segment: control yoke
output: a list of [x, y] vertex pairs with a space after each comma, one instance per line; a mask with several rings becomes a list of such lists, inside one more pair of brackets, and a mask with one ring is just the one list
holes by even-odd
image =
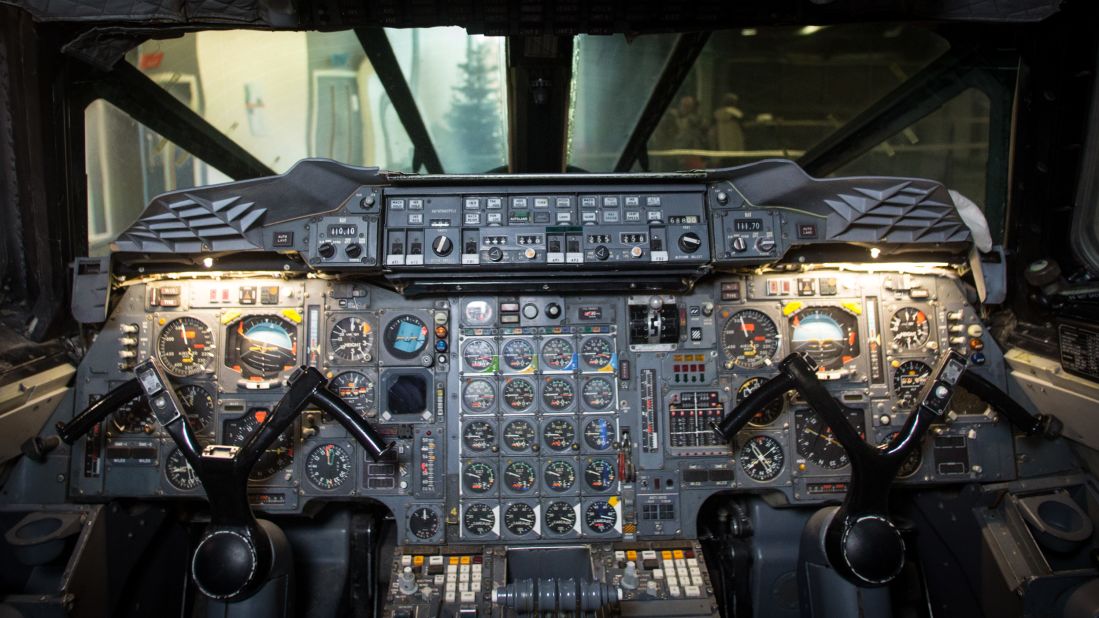
[[211, 522], [195, 549], [192, 561], [192, 575], [198, 588], [210, 598], [228, 601], [242, 600], [253, 594], [264, 581], [272, 560], [267, 534], [254, 517], [248, 499], [247, 487], [249, 474], [260, 457], [310, 404], [338, 420], [376, 462], [393, 449], [393, 443], [385, 444], [375, 430], [348, 404], [327, 388], [328, 380], [314, 367], [302, 367], [289, 378], [287, 391], [264, 422], [249, 435], [241, 446], [211, 445], [201, 448], [183, 413], [184, 409], [158, 359], [150, 359], [137, 365], [134, 378], [116, 388], [67, 423], [57, 423], [58, 436], [70, 445], [124, 404], [138, 396], [144, 396], [157, 419], [174, 441], [203, 484], [210, 507]]

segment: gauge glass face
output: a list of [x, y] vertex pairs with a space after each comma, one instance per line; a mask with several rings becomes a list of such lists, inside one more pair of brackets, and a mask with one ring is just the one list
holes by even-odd
[[375, 383], [364, 374], [354, 371], [347, 371], [336, 376], [330, 383], [330, 389], [332, 390], [362, 415], [375, 408]]
[[576, 523], [576, 511], [573, 505], [562, 501], [558, 501], [550, 504], [544, 513], [544, 524], [547, 529], [556, 534], [565, 534], [575, 529]]
[[583, 434], [585, 443], [591, 448], [597, 450], [605, 450], [611, 447], [616, 437], [616, 432], [614, 424], [610, 420], [603, 418], [596, 418], [587, 422], [584, 427]]
[[564, 419], [551, 419], [543, 428], [543, 439], [546, 447], [554, 451], [562, 452], [571, 449], [575, 443], [576, 433], [575, 428], [572, 423]]
[[893, 383], [898, 406], [903, 409], [910, 409], [916, 405], [919, 392], [930, 376], [932, 370], [930, 366], [920, 361], [911, 360], [902, 363], [896, 370], [894, 374]]
[[[920, 447], [917, 445], [905, 458], [898, 469], [897, 474], [898, 479], [908, 478], [914, 475], [919, 469], [922, 463], [922, 455]], [[879, 446], [883, 449], [887, 447], [890, 442], [900, 434], [900, 432], [894, 432], [884, 436]]]
[[585, 511], [585, 525], [593, 532], [602, 534], [610, 531], [614, 529], [617, 522], [617, 513], [613, 507], [607, 502], [602, 500], [591, 503]]
[[490, 451], [495, 444], [496, 437], [495, 430], [491, 424], [486, 421], [480, 420], [468, 422], [463, 429], [462, 440], [466, 449], [473, 452], [483, 452]]
[[157, 340], [157, 356], [169, 373], [177, 377], [191, 376], [209, 370], [214, 354], [213, 333], [201, 320], [190, 317], [183, 317], [171, 321], [161, 330]]
[[613, 355], [613, 345], [610, 339], [605, 337], [592, 337], [583, 341], [581, 347], [580, 356], [585, 368], [595, 370], [599, 370], [608, 367], [611, 363]]
[[429, 330], [423, 320], [416, 316], [405, 314], [392, 319], [387, 325], [383, 334], [383, 340], [386, 350], [395, 358], [407, 360], [414, 358], [422, 352], [427, 344]]
[[318, 488], [326, 490], [332, 490], [341, 486], [350, 478], [352, 469], [352, 460], [348, 452], [340, 446], [333, 444], [324, 444], [316, 447], [308, 454], [305, 464], [306, 477]]
[[534, 467], [530, 463], [520, 460], [509, 462], [504, 471], [505, 484], [508, 489], [516, 493], [525, 493], [529, 492], [534, 488], [537, 478], [537, 473]]
[[475, 412], [485, 412], [490, 410], [494, 405], [496, 398], [495, 390], [493, 384], [487, 379], [480, 378], [478, 379], [467, 380], [463, 388], [462, 397], [463, 402], [470, 411]]
[[536, 517], [534, 508], [530, 505], [525, 503], [513, 503], [506, 508], [503, 517], [504, 527], [512, 534], [518, 536], [526, 535], [534, 529], [536, 522]]
[[466, 365], [466, 367], [476, 372], [491, 372], [495, 370], [497, 360], [495, 347], [491, 341], [484, 339], [471, 339], [466, 342], [463, 348], [462, 357]]
[[[761, 409], [757, 410], [749, 420], [748, 424], [754, 427], [765, 427], [771, 424], [782, 414], [784, 398], [779, 398], [769, 403]], [[753, 377], [743, 382], [737, 391], [737, 404], [750, 395], [767, 381], [764, 377]]]
[[269, 380], [278, 376], [281, 372], [293, 369], [297, 358], [297, 328], [293, 323], [280, 317], [265, 315], [244, 317], [230, 324], [227, 331], [227, 365], [247, 379], [260, 380]]
[[596, 410], [604, 410], [611, 406], [614, 402], [614, 388], [612, 383], [609, 379], [600, 377], [590, 379], [583, 384], [582, 391], [582, 397], [585, 404], [589, 409]]
[[784, 465], [784, 454], [781, 444], [774, 438], [767, 435], [756, 435], [749, 439], [742, 447], [738, 458], [741, 467], [745, 474], [754, 480], [764, 482], [772, 480], [778, 476]]
[[180, 386], [176, 391], [183, 408], [183, 412], [194, 431], [200, 431], [209, 426], [213, 419], [215, 410], [214, 400], [209, 391], [199, 385], [190, 384]]
[[546, 464], [544, 472], [544, 482], [546, 487], [555, 492], [564, 492], [569, 490], [575, 485], [576, 477], [576, 472], [572, 463], [567, 460], [553, 460]]
[[532, 367], [534, 362], [534, 346], [529, 340], [523, 339], [512, 339], [507, 341], [503, 345], [501, 354], [505, 366], [510, 370], [514, 372], [522, 372], [526, 371]]
[[463, 482], [466, 489], [472, 493], [483, 494], [491, 491], [495, 484], [495, 470], [491, 465], [479, 461], [475, 461], [466, 465], [463, 471]]
[[930, 334], [930, 322], [924, 312], [914, 307], [904, 307], [895, 312], [890, 321], [890, 330], [892, 334], [892, 343], [900, 350], [912, 350], [923, 347], [928, 341]]
[[736, 366], [745, 369], [758, 369], [769, 363], [778, 350], [779, 342], [779, 333], [773, 320], [762, 312], [752, 309], [745, 309], [734, 314], [725, 322], [720, 338], [723, 354]]
[[486, 301], [480, 300], [475, 300], [469, 302], [465, 307], [463, 315], [466, 324], [470, 326], [485, 326], [492, 323], [495, 313], [492, 304]]
[[496, 518], [493, 509], [489, 505], [482, 503], [473, 503], [466, 506], [463, 517], [463, 523], [466, 531], [476, 536], [483, 536], [492, 532], [496, 522]]
[[[847, 466], [849, 462], [847, 453], [833, 433], [832, 429], [824, 423], [818, 414], [808, 409], [800, 409], [795, 412], [795, 422], [797, 438], [797, 454], [824, 469], [835, 470]], [[863, 410], [853, 410], [847, 413], [848, 420], [859, 435], [865, 438], [865, 419]]]
[[[288, 429], [285, 433], [281, 434], [269, 448], [261, 455], [253, 468], [249, 478], [253, 480], [264, 480], [272, 477], [277, 473], [291, 464], [294, 456], [294, 439], [292, 433], [292, 429]], [[225, 421], [224, 426], [225, 441], [228, 445], [242, 446], [246, 440], [267, 418], [269, 414], [269, 410], [265, 408], [257, 408], [251, 410], [243, 416], [237, 419]]]
[[329, 336], [329, 351], [334, 357], [351, 362], [369, 362], [373, 359], [374, 339], [374, 330], [368, 322], [359, 317], [353, 316], [342, 319], [333, 326]]
[[197, 488], [200, 482], [193, 469], [180, 450], [176, 447], [166, 460], [165, 465], [166, 478], [172, 486], [181, 491], [189, 491]]
[[504, 444], [509, 450], [519, 452], [529, 450], [533, 444], [536, 436], [536, 431], [533, 425], [526, 420], [513, 420], [505, 425], [503, 432]]
[[565, 378], [556, 377], [554, 378], [546, 378], [543, 383], [542, 396], [543, 405], [554, 411], [560, 411], [569, 408], [572, 404], [575, 398], [575, 390], [573, 384]]
[[820, 370], [829, 371], [841, 368], [860, 354], [860, 347], [857, 318], [843, 309], [836, 307], [813, 307], [801, 311], [789, 318], [792, 331], [791, 344], [793, 351], [808, 354], [816, 361]]
[[584, 474], [585, 482], [589, 488], [598, 491], [604, 491], [611, 488], [616, 478], [616, 472], [613, 464], [609, 461], [605, 459], [592, 459], [587, 463]]
[[524, 411], [530, 408], [534, 404], [535, 396], [535, 390], [534, 383], [527, 379], [523, 378], [510, 378], [505, 380], [502, 392], [503, 402], [511, 411]]
[[573, 344], [567, 339], [556, 337], [547, 340], [543, 343], [541, 355], [543, 366], [547, 369], [555, 371], [567, 371], [573, 369], [575, 350]]
[[119, 408], [111, 415], [110, 426], [114, 432], [123, 433], [130, 433], [147, 432], [151, 434], [154, 418], [144, 396], [139, 396], [117, 407]]
[[428, 540], [436, 536], [439, 530], [440, 520], [438, 512], [434, 509], [427, 507], [419, 507], [410, 514], [408, 522], [409, 530], [414, 537], [421, 540]]

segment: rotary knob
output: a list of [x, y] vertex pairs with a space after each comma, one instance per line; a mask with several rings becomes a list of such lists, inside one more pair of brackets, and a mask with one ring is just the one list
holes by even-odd
[[767, 237], [763, 237], [758, 239], [755, 244], [757, 249], [762, 253], [768, 253], [774, 249], [775, 245], [775, 241], [771, 238]]
[[607, 260], [610, 256], [610, 252], [608, 248], [604, 245], [598, 245], [594, 250], [594, 254], [597, 259], [601, 261]]
[[441, 235], [436, 238], [432, 244], [432, 249], [435, 254], [440, 257], [444, 257], [450, 254], [453, 249], [453, 243], [450, 238], [444, 235]]
[[335, 247], [330, 243], [322, 243], [318, 248], [318, 253], [322, 258], [326, 259], [330, 259], [335, 256], [336, 251]]
[[354, 259], [358, 259], [362, 255], [363, 249], [361, 245], [357, 243], [354, 243], [349, 245], [345, 248], [345, 252], [348, 258]]
[[681, 250], [686, 253], [693, 253], [701, 247], [702, 242], [700, 237], [695, 232], [688, 232], [681, 235], [678, 240], [678, 245]]
[[731, 247], [735, 252], [740, 253], [744, 252], [747, 248], [747, 244], [745, 239], [740, 236], [736, 236], [731, 243]]
[[488, 250], [487, 255], [490, 261], [494, 262], [498, 262], [502, 260], [504, 256], [503, 251], [498, 247], [492, 247]]

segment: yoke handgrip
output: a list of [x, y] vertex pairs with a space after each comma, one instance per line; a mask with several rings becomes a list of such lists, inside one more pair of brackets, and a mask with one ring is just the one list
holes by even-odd
[[118, 386], [93, 403], [67, 423], [60, 421], [56, 424], [57, 435], [67, 444], [71, 445], [78, 439], [89, 432], [99, 423], [122, 406], [143, 394], [137, 379], [133, 378]]

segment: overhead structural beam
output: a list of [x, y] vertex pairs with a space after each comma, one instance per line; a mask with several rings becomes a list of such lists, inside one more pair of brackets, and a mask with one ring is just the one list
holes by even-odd
[[662, 70], [659, 78], [614, 168], [614, 172], [628, 172], [638, 158], [644, 156], [647, 160], [646, 147], [647, 143], [690, 71], [709, 38], [709, 32], [680, 34]]
[[430, 174], [440, 174], [444, 171], [435, 148], [389, 40], [383, 29], [379, 27], [367, 27], [354, 30], [360, 43], [414, 147], [413, 160], [413, 171], [418, 171], [421, 164]]
[[512, 173], [559, 173], [565, 171], [567, 165], [568, 119], [573, 59], [573, 37], [548, 35], [512, 36], [507, 39], [509, 150], [509, 168]]
[[134, 66], [126, 62], [118, 62], [111, 71], [89, 83], [92, 94], [108, 101], [147, 127], [233, 179], [239, 180], [277, 175], [274, 171], [208, 122], [199, 114], [177, 99]]

